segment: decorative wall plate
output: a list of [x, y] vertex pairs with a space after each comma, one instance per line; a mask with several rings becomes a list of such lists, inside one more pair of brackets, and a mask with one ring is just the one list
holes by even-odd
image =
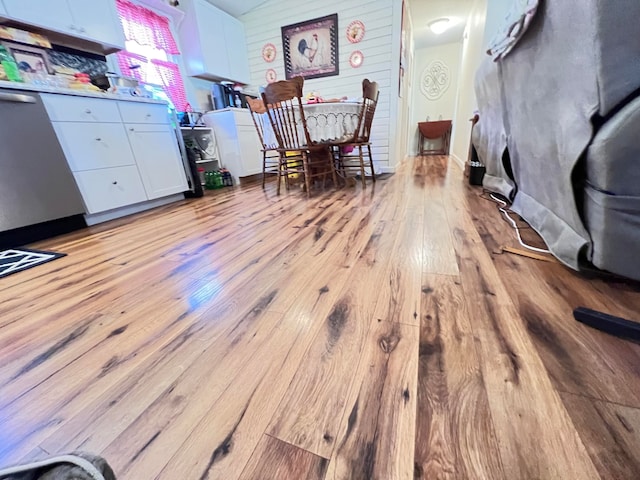
[[274, 83], [277, 79], [277, 74], [275, 70], [274, 69], [270, 69], [266, 71], [265, 78], [268, 83]]
[[265, 61], [269, 63], [273, 62], [275, 60], [277, 51], [275, 45], [272, 43], [268, 43], [263, 46], [262, 51], [262, 56]]
[[352, 68], [358, 68], [362, 65], [364, 58], [363, 54], [361, 51], [357, 50], [350, 55], [349, 62]]
[[347, 38], [350, 43], [359, 43], [363, 39], [365, 32], [365, 27], [362, 21], [356, 20], [350, 23], [347, 28], [346, 33]]

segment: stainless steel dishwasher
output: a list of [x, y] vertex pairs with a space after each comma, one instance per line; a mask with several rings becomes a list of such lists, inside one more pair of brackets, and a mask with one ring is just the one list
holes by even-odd
[[[60, 233], [62, 232], [52, 221], [64, 221], [75, 216], [75, 222], [70, 223], [78, 223], [78, 215], [85, 211], [80, 194], [39, 94], [33, 92], [0, 88], [0, 231], [5, 233], [0, 246], [13, 246]], [[44, 224], [38, 235], [17, 235], [14, 241], [7, 239], [8, 231], [18, 230], [24, 233], [24, 227], [29, 227], [38, 224]]]

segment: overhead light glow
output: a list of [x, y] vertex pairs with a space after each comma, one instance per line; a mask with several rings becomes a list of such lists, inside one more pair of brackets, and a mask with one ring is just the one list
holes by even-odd
[[431, 22], [428, 25], [430, 29], [434, 34], [439, 35], [443, 33], [449, 29], [451, 25], [450, 19], [446, 18], [442, 18]]

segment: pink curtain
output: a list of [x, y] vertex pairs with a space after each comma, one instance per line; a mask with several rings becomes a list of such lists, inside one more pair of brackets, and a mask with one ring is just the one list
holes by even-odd
[[142, 45], [152, 46], [157, 49], [160, 49], [170, 54], [176, 55], [180, 53], [175, 40], [170, 30], [168, 19], [159, 15], [152, 11], [139, 5], [134, 4], [127, 0], [117, 0], [117, 6], [126, 39], [135, 41]]
[[162, 81], [164, 89], [176, 108], [177, 111], [186, 111], [188, 103], [186, 98], [185, 89], [178, 65], [172, 63], [154, 59], [152, 59], [151, 64], [156, 70]]
[[[117, 54], [118, 64], [123, 75], [132, 77], [142, 82], [146, 82], [146, 74], [147, 58], [138, 54], [126, 51], [119, 51]], [[140, 68], [131, 69], [132, 66], [140, 66]]]

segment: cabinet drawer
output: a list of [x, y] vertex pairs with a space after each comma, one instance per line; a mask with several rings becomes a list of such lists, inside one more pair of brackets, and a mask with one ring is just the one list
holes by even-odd
[[53, 122], [54, 127], [72, 172], [130, 165], [136, 165], [130, 146], [126, 131], [123, 124], [105, 123]]
[[118, 102], [122, 119], [125, 123], [146, 124], [166, 124], [170, 123], [170, 120], [167, 106], [163, 104], [152, 104], [128, 102], [124, 102]]
[[49, 116], [52, 121], [67, 122], [94, 122], [121, 123], [121, 119], [117, 107], [117, 102], [112, 100], [70, 96], [71, 95], [47, 94], [41, 94], [44, 103]]
[[136, 166], [126, 166], [105, 169], [84, 171], [74, 173], [77, 182], [89, 214], [93, 214], [146, 201], [147, 197], [138, 170]]

